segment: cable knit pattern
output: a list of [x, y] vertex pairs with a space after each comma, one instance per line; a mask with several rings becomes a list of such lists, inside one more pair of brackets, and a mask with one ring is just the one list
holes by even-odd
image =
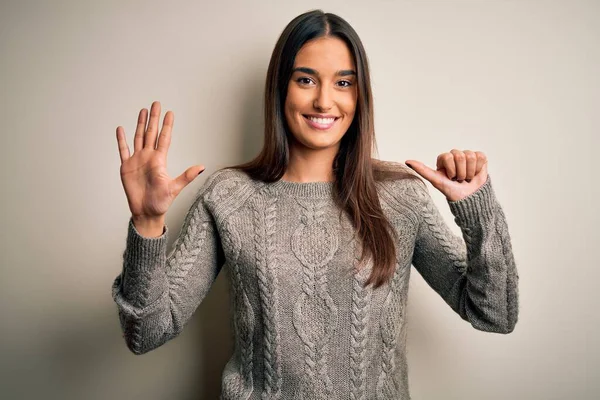
[[264, 188], [252, 203], [255, 232], [254, 240], [258, 282], [262, 311], [264, 334], [264, 388], [261, 399], [280, 399], [282, 380], [281, 373], [281, 363], [280, 336], [277, 328], [278, 312], [278, 284], [277, 277], [274, 273], [277, 263], [276, 255], [278, 250], [275, 245], [277, 199], [276, 195], [272, 195], [270, 190]]
[[[230, 373], [223, 378], [222, 399], [226, 400], [233, 399], [248, 399], [253, 389], [253, 332], [255, 321], [252, 306], [249, 301], [245, 289], [244, 281], [241, 277], [238, 259], [242, 244], [239, 234], [235, 229], [230, 229], [229, 223], [224, 225], [224, 245], [233, 250], [233, 255], [231, 259], [232, 301], [234, 313], [233, 318], [233, 323], [235, 342], [235, 355], [240, 358], [235, 361], [240, 365], [239, 369], [225, 367]], [[231, 365], [234, 360], [230, 360]]]
[[327, 281], [327, 267], [337, 250], [339, 241], [337, 233], [328, 225], [324, 223], [324, 201], [309, 201], [302, 199], [297, 199], [302, 208], [300, 224], [292, 236], [292, 249], [295, 255], [302, 264], [304, 276], [301, 295], [297, 300], [293, 316], [294, 326], [304, 345], [305, 359], [305, 370], [309, 380], [303, 381], [298, 394], [298, 398], [307, 400], [316, 399], [325, 399], [332, 395], [333, 386], [327, 371], [327, 344], [337, 323], [337, 308], [328, 292]]
[[[458, 201], [448, 201], [449, 206], [462, 233], [462, 238], [452, 233], [423, 185], [413, 185], [413, 193], [419, 200], [419, 208], [423, 217], [419, 227], [419, 232], [415, 245], [414, 265], [431, 287], [439, 293], [455, 312], [479, 330], [500, 333], [511, 333], [518, 319], [518, 275], [505, 215], [495, 195], [490, 174], [482, 187], [466, 198]], [[442, 273], [436, 273], [432, 264], [435, 259], [445, 260], [452, 268], [442, 268]]]
[[223, 169], [209, 176], [200, 189], [186, 216], [171, 252], [167, 253], [167, 225], [161, 236], [153, 238], [141, 236], [130, 218], [121, 272], [113, 281], [112, 292], [126, 344], [133, 353], [142, 354], [158, 347], [180, 334], [206, 295], [223, 267], [228, 271], [232, 332], [234, 336], [234, 350], [223, 371], [221, 396], [223, 400], [296, 399], [313, 400], [328, 399], [391, 399], [410, 400], [406, 359], [406, 305], [411, 264], [459, 316], [477, 329], [485, 332], [510, 333], [518, 320], [518, 275], [505, 215], [496, 198], [490, 178], [478, 191], [462, 200], [447, 203], [463, 236], [454, 235], [442, 217], [423, 181], [397, 180], [378, 182], [377, 188], [383, 211], [396, 233], [396, 267], [392, 280], [377, 289], [362, 286], [371, 273], [372, 259], [356, 273], [360, 247], [347, 215], [342, 219], [333, 197], [333, 182], [300, 183], [281, 181], [269, 183], [254, 181], [241, 171]]
[[398, 262], [387, 297], [385, 301], [381, 321], [381, 336], [383, 349], [382, 353], [381, 370], [377, 385], [377, 399], [391, 399], [403, 390], [397, 379], [401, 377], [396, 370], [396, 361], [395, 356], [398, 336], [402, 333], [399, 331], [405, 329], [405, 296], [408, 289], [408, 275], [410, 264], [402, 260], [410, 260], [411, 247], [407, 244], [413, 243], [416, 233], [412, 224], [402, 216], [398, 216], [402, 222], [398, 226], [397, 230], [400, 243], [397, 246], [397, 258]]
[[[365, 288], [364, 284], [372, 272], [372, 261], [370, 258], [367, 263], [354, 275], [352, 297], [352, 309], [350, 335], [351, 344], [350, 351], [350, 400], [364, 400], [368, 399], [367, 386], [367, 366], [368, 362], [367, 355], [367, 335], [369, 319], [369, 304], [370, 306], [373, 291], [371, 285]], [[360, 245], [355, 241], [353, 241], [354, 245], [357, 250], [355, 255], [354, 262], [355, 267], [358, 266], [360, 259]]]
[[[136, 354], [141, 354], [164, 343], [180, 333], [189, 316], [184, 306], [189, 301], [181, 296], [186, 291], [164, 290], [162, 285], [156, 285], [160, 278], [149, 264], [139, 268], [127, 267], [140, 259], [152, 258], [158, 256], [157, 251], [166, 239], [166, 226], [162, 239], [146, 241], [146, 246], [139, 246], [141, 239], [130, 218], [128, 226], [128, 244], [124, 254], [124, 270], [114, 281], [112, 289], [113, 298], [119, 306], [119, 314], [120, 320], [128, 346]], [[195, 201], [190, 211], [186, 216], [179, 236], [174, 244], [174, 249], [170, 256], [163, 262], [167, 265], [166, 272], [169, 287], [176, 287], [180, 281], [190, 269], [192, 264], [196, 262], [200, 252], [200, 248], [209, 228], [208, 223], [203, 220], [206, 216], [199, 212], [197, 206], [200, 200], [200, 195]], [[161, 320], [160, 322], [169, 322], [170, 326], [163, 326], [162, 333], [149, 347], [143, 336], [145, 323], [150, 320], [152, 315], [158, 312], [163, 302], [169, 300], [173, 305], [170, 315], [170, 321]]]
[[[423, 209], [421, 211], [424, 224], [427, 224], [431, 234], [432, 234], [446, 254], [447, 257], [451, 260], [454, 267], [460, 272], [464, 271], [467, 264], [466, 249], [463, 242], [459, 238], [453, 234], [447, 225], [440, 223], [442, 218], [433, 202], [428, 200], [428, 193], [418, 189], [413, 185], [412, 190], [405, 192], [417, 198], [422, 205]], [[466, 232], [470, 232], [469, 227]]]

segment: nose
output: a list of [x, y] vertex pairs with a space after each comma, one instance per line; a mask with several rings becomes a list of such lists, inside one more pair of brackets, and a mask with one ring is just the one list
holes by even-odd
[[333, 97], [327, 85], [321, 85], [319, 89], [317, 90], [315, 98], [313, 104], [314, 108], [324, 111], [331, 109], [333, 105]]

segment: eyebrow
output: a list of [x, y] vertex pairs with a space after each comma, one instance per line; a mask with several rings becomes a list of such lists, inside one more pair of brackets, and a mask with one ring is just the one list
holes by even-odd
[[[292, 73], [297, 72], [303, 72], [310, 75], [319, 76], [319, 72], [311, 68], [305, 67], [297, 67], [292, 70]], [[338, 76], [345, 76], [356, 75], [356, 72], [353, 70], [338, 70], [335, 75]]]

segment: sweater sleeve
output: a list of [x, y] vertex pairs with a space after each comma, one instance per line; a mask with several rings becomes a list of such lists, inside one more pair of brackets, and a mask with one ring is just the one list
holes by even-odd
[[171, 251], [167, 256], [167, 238], [169, 231], [167, 225], [163, 229], [163, 234], [155, 239], [142, 236], [136, 229], [130, 217], [122, 270], [112, 284], [112, 296], [117, 306], [122, 332], [128, 347], [134, 354], [143, 354], [160, 346], [180, 333], [208, 292], [221, 269], [224, 259], [217, 231], [211, 215], [205, 205], [203, 193], [208, 181], [188, 211], [181, 229]]
[[462, 233], [462, 238], [456, 235], [449, 229], [425, 186], [420, 184], [421, 198], [420, 210], [421, 216], [413, 256], [413, 264], [425, 280], [461, 318], [471, 323], [473, 327], [479, 330], [506, 334], [513, 331], [518, 318], [518, 283], [519, 277], [514, 258], [505, 215], [497, 200], [489, 174], [486, 183], [474, 193], [463, 199], [456, 201], [447, 200], [454, 218]]

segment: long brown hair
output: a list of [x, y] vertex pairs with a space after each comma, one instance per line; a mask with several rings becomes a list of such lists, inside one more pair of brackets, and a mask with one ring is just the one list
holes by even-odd
[[316, 9], [300, 15], [289, 23], [280, 36], [273, 51], [267, 72], [264, 103], [264, 119], [265, 127], [263, 148], [257, 157], [251, 161], [231, 168], [243, 170], [254, 179], [269, 182], [278, 181], [284, 174], [289, 163], [288, 129], [283, 110], [296, 55], [302, 46], [308, 41], [325, 36], [337, 37], [345, 42], [353, 55], [357, 70], [357, 106], [353, 121], [341, 140], [339, 150], [332, 165], [335, 175], [334, 198], [341, 210], [347, 212], [362, 244], [361, 265], [372, 255], [373, 270], [364, 286], [374, 283], [375, 289], [389, 281], [393, 275], [396, 263], [396, 233], [385, 216], [380, 204], [375, 182], [390, 179], [421, 179], [411, 171], [375, 159], [371, 156], [376, 148], [374, 129], [373, 104], [368, 61], [363, 45], [354, 29], [342, 17]]

